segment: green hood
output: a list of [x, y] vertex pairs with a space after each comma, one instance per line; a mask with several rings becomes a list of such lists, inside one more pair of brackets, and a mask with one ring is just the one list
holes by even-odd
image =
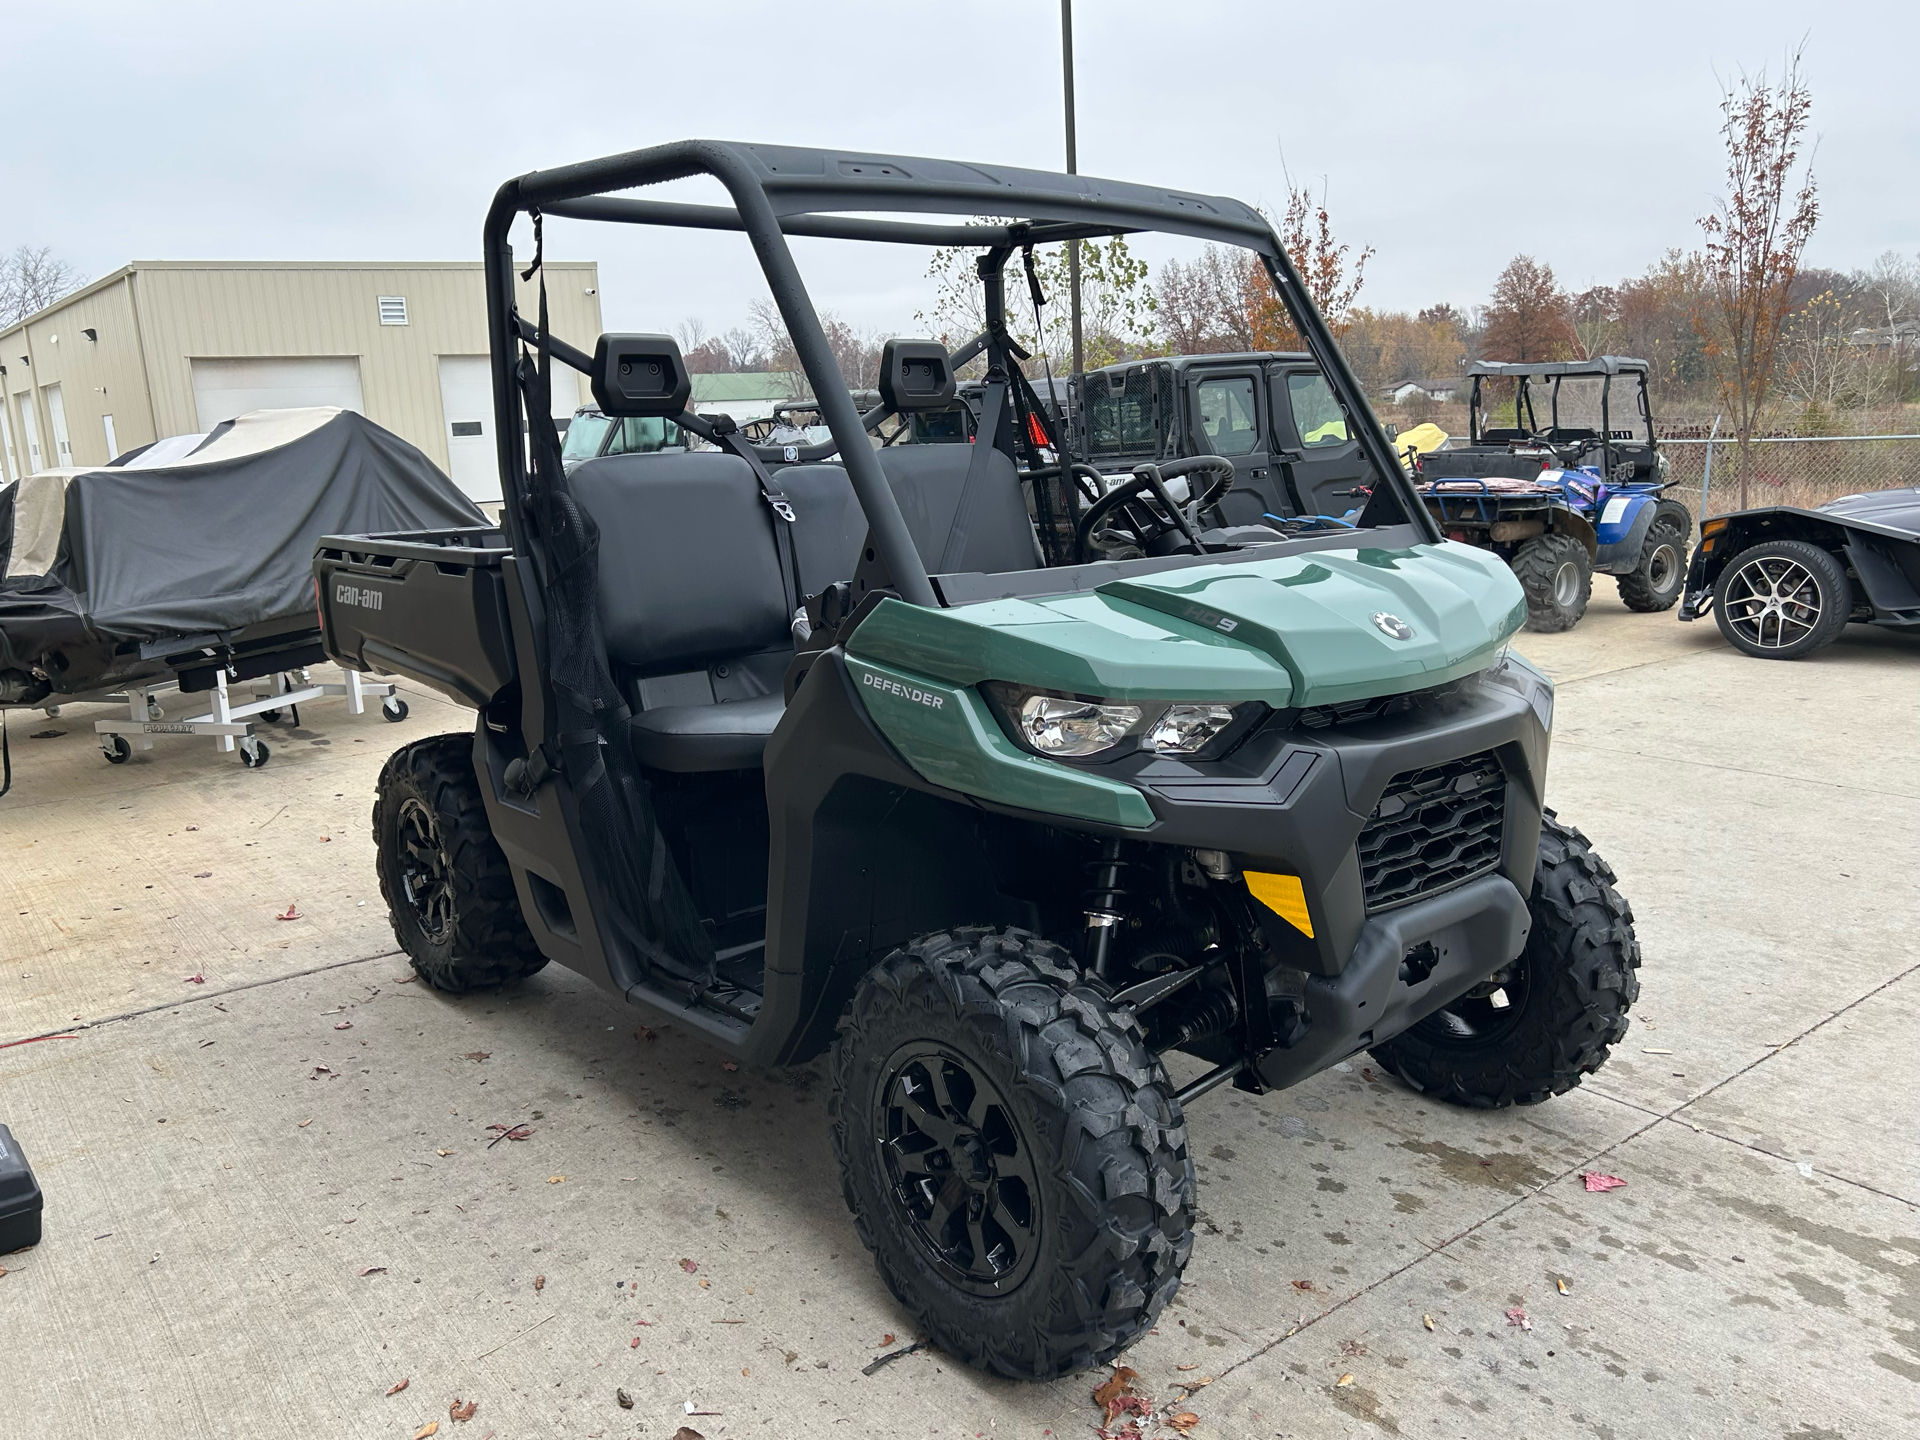
[[1486, 668], [1525, 619], [1524, 595], [1508, 567], [1491, 552], [1449, 542], [1401, 549], [1324, 550], [1267, 559], [1237, 559], [1107, 583], [1091, 593], [1032, 599], [1001, 599], [940, 611], [888, 600], [874, 610], [847, 643], [849, 653], [964, 686], [994, 679], [1110, 699], [1261, 700], [1277, 708], [1329, 704], [1423, 688]]

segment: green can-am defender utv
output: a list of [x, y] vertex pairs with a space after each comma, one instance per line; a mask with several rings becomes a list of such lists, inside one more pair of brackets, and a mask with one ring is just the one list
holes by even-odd
[[[924, 159], [690, 141], [520, 177], [499, 190], [484, 231], [505, 530], [330, 538], [316, 560], [330, 651], [344, 665], [401, 673], [477, 707], [475, 731], [407, 745], [384, 768], [374, 812], [380, 878], [400, 940], [424, 979], [456, 992], [526, 976], [551, 958], [697, 1032], [743, 1063], [784, 1066], [831, 1052], [831, 1136], [856, 1226], [898, 1301], [950, 1354], [1015, 1377], [1048, 1377], [1106, 1360], [1143, 1333], [1176, 1290], [1193, 1241], [1195, 1183], [1183, 1108], [1223, 1083], [1257, 1094], [1292, 1085], [1363, 1049], [1419, 1091], [1482, 1108], [1539, 1101], [1580, 1083], [1625, 1031], [1639, 957], [1628, 907], [1580, 833], [1541, 811], [1553, 687], [1506, 647], [1525, 616], [1520, 587], [1496, 555], [1444, 541], [1408, 483], [1266, 219], [1240, 202], [1105, 180]], [[1355, 528], [1225, 525], [1208, 508], [1233, 471], [1219, 456], [1146, 466], [1087, 508], [1046, 410], [1036, 408], [1005, 327], [1002, 270], [1031, 245], [1154, 230], [1255, 251], [1372, 464], [1371, 497]], [[508, 229], [521, 216], [746, 232], [832, 433], [820, 446], [759, 449], [722, 417], [685, 414], [689, 380], [671, 339], [609, 333], [588, 356], [517, 311]], [[987, 331], [953, 355], [926, 341], [888, 345], [879, 405], [863, 417], [847, 395], [786, 237], [979, 248]], [[603, 415], [667, 417], [712, 448], [593, 458], [567, 474], [547, 416], [552, 363], [582, 369]], [[988, 359], [977, 441], [874, 449], [867, 432], [892, 416], [950, 407], [956, 359]], [[733, 204], [708, 207], [611, 194], [698, 174], [718, 178]], [[1139, 558], [1089, 560], [1089, 522], [1132, 532]], [[1197, 492], [1182, 505], [1166, 489], [1179, 468]], [[900, 210], [1005, 221], [875, 218]]]

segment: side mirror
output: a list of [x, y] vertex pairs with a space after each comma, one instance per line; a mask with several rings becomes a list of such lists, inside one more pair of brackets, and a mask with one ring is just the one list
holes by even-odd
[[889, 339], [883, 348], [878, 385], [880, 400], [889, 408], [902, 414], [945, 409], [954, 401], [956, 390], [949, 354], [943, 346], [930, 340]]
[[692, 385], [678, 346], [671, 336], [652, 334], [602, 334], [595, 346], [591, 391], [602, 414], [615, 417], [675, 417], [686, 409]]

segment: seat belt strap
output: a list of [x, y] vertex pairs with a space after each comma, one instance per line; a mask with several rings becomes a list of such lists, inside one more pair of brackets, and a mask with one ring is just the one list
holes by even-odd
[[776, 550], [783, 585], [790, 605], [796, 612], [803, 606], [805, 597], [800, 593], [797, 560], [792, 533], [797, 517], [789, 497], [776, 486], [770, 473], [752, 445], [735, 428], [721, 433], [720, 438], [727, 448], [746, 462], [756, 478], [763, 497], [776, 519], [775, 528]]
[[975, 436], [974, 447], [946, 543], [942, 551], [938, 573], [949, 574], [956, 572], [965, 553], [972, 507], [990, 462], [989, 453], [994, 449], [1006, 403], [1008, 386], [1005, 379], [994, 380], [990, 377], [984, 391], [981, 420]]

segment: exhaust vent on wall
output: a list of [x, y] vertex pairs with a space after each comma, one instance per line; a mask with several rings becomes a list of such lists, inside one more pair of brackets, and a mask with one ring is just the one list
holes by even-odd
[[381, 296], [377, 299], [379, 323], [384, 326], [403, 326], [408, 324], [407, 298], [403, 296]]

